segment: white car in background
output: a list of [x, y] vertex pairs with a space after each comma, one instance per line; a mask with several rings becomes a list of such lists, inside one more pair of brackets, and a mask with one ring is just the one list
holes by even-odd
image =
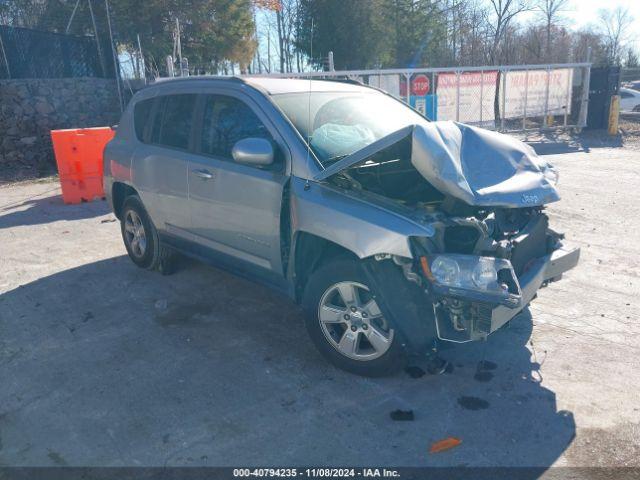
[[620, 88], [620, 107], [621, 111], [640, 111], [640, 91], [628, 88]]

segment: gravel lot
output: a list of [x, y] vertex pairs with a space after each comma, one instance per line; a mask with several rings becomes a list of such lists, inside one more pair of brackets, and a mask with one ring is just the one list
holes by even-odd
[[[175, 275], [165, 276], [137, 269], [126, 257], [117, 223], [104, 202], [63, 206], [56, 182], [25, 183], [0, 187], [0, 465], [65, 465], [102, 466], [141, 465], [261, 465], [610, 466], [640, 466], [640, 314], [640, 207], [640, 152], [625, 148], [586, 148], [578, 144], [571, 152], [546, 157], [559, 167], [563, 201], [549, 208], [553, 225], [582, 247], [581, 264], [561, 281], [541, 291], [531, 308], [483, 344], [463, 345], [442, 352], [454, 367], [449, 373], [412, 378], [405, 373], [386, 379], [363, 379], [333, 369], [320, 358], [306, 337], [298, 309], [277, 294], [219, 270], [187, 261]], [[428, 454], [430, 443], [449, 436], [462, 438], [462, 445], [440, 454]], [[414, 422], [393, 422], [388, 414], [395, 409], [414, 410]], [[492, 369], [478, 377], [476, 367], [484, 354]]]

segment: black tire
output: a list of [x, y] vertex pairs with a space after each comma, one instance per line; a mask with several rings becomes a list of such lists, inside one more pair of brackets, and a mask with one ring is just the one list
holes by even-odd
[[[305, 312], [305, 326], [315, 346], [328, 361], [340, 369], [362, 376], [377, 377], [392, 375], [401, 369], [407, 363], [400, 333], [393, 325], [393, 319], [383, 318], [389, 329], [393, 329], [393, 336], [390, 345], [384, 354], [376, 358], [365, 360], [359, 360], [351, 358], [340, 352], [331, 342], [324, 333], [319, 314], [320, 305], [325, 293], [330, 291], [333, 286], [342, 282], [353, 282], [365, 286], [373, 297], [377, 294], [372, 290], [366, 275], [363, 271], [358, 260], [347, 257], [337, 257], [313, 272], [306, 285], [302, 301], [302, 306]], [[356, 335], [363, 333], [358, 331]]]
[[[172, 263], [172, 252], [160, 243], [157, 231], [145, 209], [140, 199], [137, 195], [133, 195], [126, 198], [123, 205], [121, 219], [121, 232], [125, 246], [130, 258], [138, 267], [153, 270], [158, 270], [163, 273], [170, 270]], [[144, 231], [145, 244], [144, 251], [136, 250], [132, 244], [131, 239], [131, 235], [128, 235], [126, 229], [127, 219], [135, 218], [134, 215], [140, 220]]]

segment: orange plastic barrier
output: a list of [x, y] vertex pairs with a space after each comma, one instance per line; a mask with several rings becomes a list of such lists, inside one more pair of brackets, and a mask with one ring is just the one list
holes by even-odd
[[115, 131], [108, 127], [55, 130], [50, 131], [61, 184], [63, 200], [65, 204], [73, 204], [104, 197], [103, 184], [103, 152], [105, 145], [113, 138]]

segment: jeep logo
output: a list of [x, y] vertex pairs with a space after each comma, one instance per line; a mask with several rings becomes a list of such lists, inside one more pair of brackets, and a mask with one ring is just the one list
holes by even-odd
[[539, 201], [539, 199], [537, 195], [522, 194], [522, 202], [526, 204], [531, 204], [540, 202]]

